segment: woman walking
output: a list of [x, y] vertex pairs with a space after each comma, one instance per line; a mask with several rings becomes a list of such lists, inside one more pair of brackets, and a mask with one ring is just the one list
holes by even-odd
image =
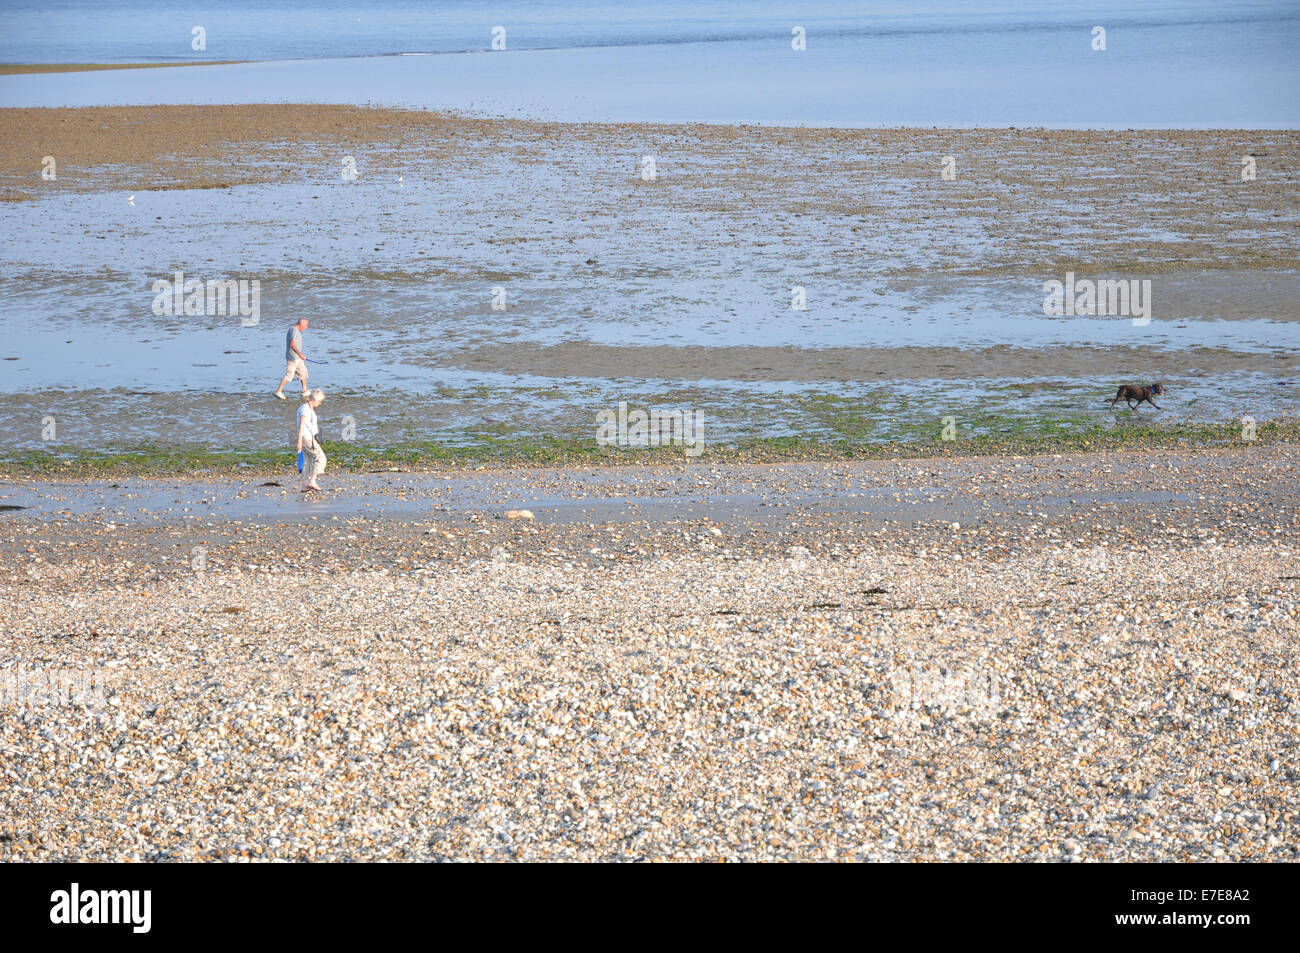
[[319, 425], [315, 408], [321, 404], [325, 397], [324, 391], [318, 388], [307, 394], [308, 399], [298, 409], [297, 449], [303, 458], [301, 492], [307, 493], [321, 490], [316, 479], [325, 471], [327, 459], [318, 439]]

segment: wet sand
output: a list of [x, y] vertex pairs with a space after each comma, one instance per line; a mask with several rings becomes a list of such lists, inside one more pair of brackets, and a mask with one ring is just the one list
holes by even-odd
[[[0, 110], [0, 198], [29, 199], [71, 191], [228, 188], [263, 183], [329, 183], [339, 178], [334, 157], [359, 151], [359, 176], [436, 181], [464, 196], [498, 197], [487, 210], [501, 231], [480, 237], [486, 245], [585, 239], [623, 218], [648, 246], [708, 230], [720, 251], [738, 247], [791, 271], [795, 264], [757, 250], [796, 234], [820, 254], [815, 274], [870, 258], [870, 275], [919, 277], [931, 285], [983, 275], [1136, 270], [1149, 274], [1226, 265], [1232, 269], [1295, 269], [1299, 133], [1288, 130], [1181, 130], [1099, 131], [988, 129], [819, 129], [710, 125], [571, 124], [468, 118], [434, 112], [279, 104], [248, 106], [170, 106]], [[573, 217], [588, 221], [581, 233], [540, 229], [535, 213], [500, 186], [508, 182], [530, 194], [544, 183], [562, 190], [541, 200], [575, 206]], [[31, 182], [33, 151], [61, 158], [57, 182]], [[1241, 182], [1241, 157], [1253, 153], [1263, 174], [1254, 182]], [[642, 155], [660, 156], [653, 184], [639, 179]], [[425, 250], [417, 245], [388, 264], [399, 275]], [[953, 182], [941, 180], [942, 158], [961, 157]], [[475, 180], [498, 189], [463, 187]], [[674, 208], [686, 215], [653, 215]]]
[[[1294, 336], [1300, 276], [1297, 134], [1291, 131], [852, 130], [531, 122], [331, 105], [0, 110], [0, 212], [7, 235], [42, 234], [42, 242], [7, 242], [0, 280], [10, 305], [1, 319], [0, 420], [10, 448], [131, 446], [172, 440], [178, 420], [219, 449], [279, 442], [287, 420], [267, 398], [282, 371], [283, 327], [304, 313], [312, 318], [313, 381], [336, 395], [325, 412], [352, 417], [362, 443], [431, 439], [456, 443], [503, 436], [593, 437], [595, 413], [622, 400], [701, 410], [719, 442], [827, 432], [810, 407], [829, 398], [880, 408], [869, 429], [880, 440], [948, 415], [1102, 422], [1118, 382], [1165, 380], [1171, 395], [1157, 421], [1221, 421], [1300, 416]], [[1065, 275], [1151, 279], [1155, 320], [1141, 328], [1122, 316], [1070, 321], [1043, 316], [1041, 283]], [[242, 328], [237, 316], [156, 317], [150, 282], [173, 274], [257, 278], [262, 287], [260, 323]], [[56, 155], [58, 180], [42, 182], [31, 156]], [[1241, 182], [1241, 156], [1257, 154], [1258, 180]], [[790, 310], [793, 286], [806, 288], [809, 311]], [[639, 160], [657, 156], [656, 180], [641, 180]], [[59, 441], [41, 439], [47, 415], [60, 420]], [[956, 180], [940, 178], [943, 156], [958, 157]], [[357, 180], [341, 180], [341, 157], [357, 160]], [[506, 292], [505, 310], [492, 308], [495, 288]]]
[[1212, 498], [1219, 502], [1248, 491], [1254, 508], [1284, 514], [1300, 494], [1292, 479], [1298, 450], [1292, 445], [1207, 450], [1064, 454], [1000, 458], [954, 457], [930, 460], [756, 464], [666, 463], [636, 466], [503, 469], [387, 470], [331, 476], [327, 493], [304, 498], [289, 475], [221, 476], [79, 480], [43, 477], [11, 477], [0, 483], [0, 505], [22, 507], [20, 521], [112, 522], [133, 532], [199, 521], [219, 527], [234, 522], [275, 525], [304, 520], [377, 519], [410, 526], [428, 520], [461, 523], [490, 517], [492, 507], [525, 506], [534, 513], [537, 525], [689, 520], [761, 524], [774, 529], [794, 511], [807, 511], [829, 520], [851, 518], [858, 533], [898, 524], [960, 521], [968, 527], [1015, 522], [1018, 501], [1033, 500], [1028, 512], [1085, 525], [1100, 510], [1116, 507], [1196, 513]]
[[211, 65], [226, 65], [242, 61], [230, 60], [221, 61], [150, 63], [79, 63], [57, 64], [0, 64], [0, 75], [9, 75], [75, 72], [126, 69], [149, 69], [171, 67]]

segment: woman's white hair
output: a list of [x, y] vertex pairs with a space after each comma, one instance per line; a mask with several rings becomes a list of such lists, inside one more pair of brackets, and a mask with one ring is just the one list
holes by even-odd
[[310, 401], [322, 402], [325, 398], [325, 394], [323, 390], [318, 387], [310, 392], [307, 399]]

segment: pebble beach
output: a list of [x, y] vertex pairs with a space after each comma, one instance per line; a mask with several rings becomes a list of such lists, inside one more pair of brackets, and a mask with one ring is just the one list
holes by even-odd
[[[182, 860], [669, 860], [1294, 861], [1297, 855], [1300, 573], [1296, 448], [1283, 446], [925, 460], [507, 470], [339, 476], [319, 503], [296, 499], [289, 478], [7, 482], [0, 486], [0, 653], [6, 706], [0, 724], [0, 860]], [[90, 690], [74, 698], [35, 697], [32, 683], [88, 674]]]

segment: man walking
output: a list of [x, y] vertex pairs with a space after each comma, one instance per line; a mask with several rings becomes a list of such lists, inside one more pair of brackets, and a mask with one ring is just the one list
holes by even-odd
[[302, 350], [302, 332], [310, 326], [307, 318], [300, 318], [296, 324], [287, 331], [286, 342], [286, 373], [275, 393], [276, 398], [286, 399], [283, 389], [296, 375], [302, 383], [304, 400], [309, 396], [308, 377], [305, 355]]
[[315, 408], [319, 406], [325, 398], [324, 392], [318, 388], [309, 393], [307, 401], [301, 405], [298, 411], [297, 450], [303, 457], [301, 492], [307, 493], [322, 490], [316, 480], [325, 470], [327, 459], [318, 438], [319, 424]]

